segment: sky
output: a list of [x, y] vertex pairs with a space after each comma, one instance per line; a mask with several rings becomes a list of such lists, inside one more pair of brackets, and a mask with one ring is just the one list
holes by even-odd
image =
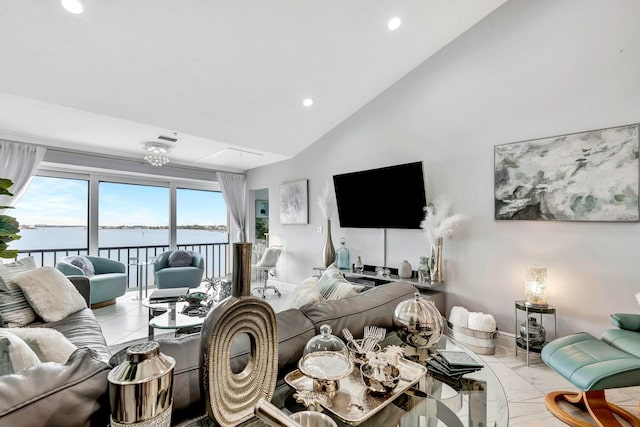
[[[19, 200], [15, 209], [9, 215], [16, 217], [22, 225], [46, 224], [53, 225], [86, 225], [88, 213], [88, 181], [71, 179], [43, 177], [36, 176], [23, 196]], [[169, 189], [165, 187], [158, 187], [101, 182], [99, 189], [99, 226], [135, 225], [162, 226], [169, 226]], [[221, 192], [177, 189], [177, 225], [218, 225], [227, 223], [226, 205]]]

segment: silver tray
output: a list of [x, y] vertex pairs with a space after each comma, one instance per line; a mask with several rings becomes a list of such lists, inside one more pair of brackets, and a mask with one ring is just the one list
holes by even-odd
[[[390, 393], [386, 395], [377, 395], [369, 392], [361, 377], [359, 366], [354, 367], [351, 374], [339, 381], [340, 385], [338, 390], [332, 400], [332, 406], [328, 407], [323, 405], [324, 410], [330, 413], [343, 422], [350, 425], [357, 425], [363, 422], [381, 410], [401, 394], [418, 382], [428, 372], [425, 367], [417, 363], [404, 359], [399, 366], [401, 378], [397, 387]], [[306, 390], [313, 390], [313, 380], [303, 375], [298, 369], [284, 376], [285, 382], [297, 391]]]

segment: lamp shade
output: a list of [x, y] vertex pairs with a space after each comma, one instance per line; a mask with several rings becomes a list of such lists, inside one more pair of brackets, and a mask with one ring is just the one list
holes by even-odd
[[547, 306], [547, 269], [543, 267], [533, 267], [525, 266], [525, 297], [527, 305]]

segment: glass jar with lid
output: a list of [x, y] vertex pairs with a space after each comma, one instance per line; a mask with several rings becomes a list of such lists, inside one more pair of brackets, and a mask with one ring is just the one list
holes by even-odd
[[339, 380], [349, 375], [353, 369], [353, 364], [350, 358], [347, 346], [341, 339], [331, 333], [332, 331], [330, 326], [325, 324], [320, 327], [320, 334], [309, 340], [303, 351], [303, 355], [298, 364], [299, 369], [302, 374], [313, 379], [314, 391], [321, 392], [334, 392], [338, 390], [339, 386]]

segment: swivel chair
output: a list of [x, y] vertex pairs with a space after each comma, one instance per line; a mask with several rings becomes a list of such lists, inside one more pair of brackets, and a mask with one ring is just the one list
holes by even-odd
[[260, 259], [255, 265], [258, 278], [264, 275], [264, 286], [254, 289], [261, 292], [263, 298], [266, 298], [266, 289], [273, 289], [279, 298], [281, 295], [280, 291], [273, 285], [268, 285], [269, 274], [273, 275], [272, 271], [275, 269], [279, 258], [282, 252], [282, 246], [278, 246], [274, 245], [267, 248]]

